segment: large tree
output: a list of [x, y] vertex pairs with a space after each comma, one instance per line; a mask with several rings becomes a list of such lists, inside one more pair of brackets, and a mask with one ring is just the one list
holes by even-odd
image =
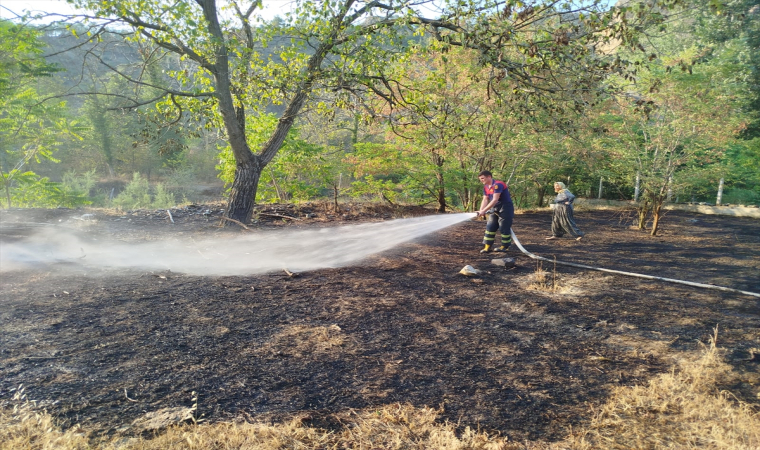
[[[179, 2], [160, 0], [73, 0], [76, 5], [91, 11], [92, 40], [109, 29], [123, 34], [125, 25], [131, 28], [135, 40], [151, 43], [160, 50], [180, 55], [180, 66], [169, 73], [174, 81], [160, 86], [164, 92], [153, 100], [163, 99], [166, 105], [216, 113], [237, 163], [226, 216], [244, 223], [250, 220], [262, 171], [278, 152], [296, 118], [316, 90], [327, 89], [344, 94], [335, 96], [338, 105], [351, 95], [362, 98], [368, 93], [377, 94], [391, 104], [403, 101], [403, 88], [387, 77], [384, 69], [410, 45], [417, 45], [424, 33], [448, 46], [462, 46], [478, 51], [481, 63], [493, 67], [494, 82], [508, 78], [507, 89], [495, 89], [493, 94], [512, 99], [519, 110], [526, 97], [535, 97], [534, 105], [557, 108], [556, 97], [562, 97], [562, 109], [582, 109], [590, 99], [589, 94], [611, 86], [598, 84], [609, 71], [626, 72], [628, 67], [621, 59], [601, 54], [595, 48], [615, 44], [638, 46], [637, 36], [647, 19], [660, 20], [663, 4], [672, 0], [655, 0], [603, 11], [598, 1], [571, 4], [555, 1], [523, 2], [518, 0], [461, 2], [398, 0], [381, 1], [343, 0], [296, 0], [285, 19], [264, 24], [260, 13], [263, 5], [260, 0], [245, 3], [233, 0], [221, 6], [214, 0]], [[262, 115], [267, 109], [278, 113], [278, 123], [268, 140], [260, 148], [251, 148], [248, 138], [246, 115]], [[139, 83], [151, 84], [132, 71], [121, 75]], [[162, 52], [150, 50], [146, 62], [159, 58]], [[184, 104], [182, 98], [197, 100]]]

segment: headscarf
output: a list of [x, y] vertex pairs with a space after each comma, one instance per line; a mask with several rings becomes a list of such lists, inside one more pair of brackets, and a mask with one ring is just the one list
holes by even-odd
[[556, 181], [558, 182], [554, 182], [554, 186], [560, 186], [560, 193], [564, 193], [565, 195], [570, 194], [571, 194], [569, 190], [567, 189], [565, 184], [562, 182]]

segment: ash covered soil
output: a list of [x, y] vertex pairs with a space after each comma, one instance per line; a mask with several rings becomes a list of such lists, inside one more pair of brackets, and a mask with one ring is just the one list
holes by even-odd
[[[479, 255], [484, 221], [465, 221], [348, 266], [290, 274], [283, 270], [255, 276], [192, 276], [167, 271], [105, 270], [96, 275], [61, 264], [0, 273], [0, 401], [8, 401], [18, 386], [66, 425], [78, 424], [97, 433], [135, 433], [131, 422], [153, 411], [198, 403], [196, 415], [208, 421], [253, 420], [279, 421], [299, 417], [305, 424], [328, 429], [340, 427], [339, 413], [397, 402], [439, 408], [441, 419], [496, 432], [515, 440], [558, 440], [591, 418], [593, 408], [603, 404], [616, 386], [641, 385], [673, 366], [675, 356], [700, 349], [718, 326], [718, 342], [737, 375], [726, 388], [743, 401], [760, 405], [760, 298], [538, 262], [513, 249], [506, 255], [516, 259], [516, 266], [507, 270], [490, 264], [494, 255]], [[551, 218], [549, 210], [516, 215], [513, 229], [524, 246], [537, 255], [575, 263], [760, 292], [760, 220], [668, 211], [655, 238], [633, 228], [633, 211], [576, 211], [577, 222], [587, 235], [580, 243], [570, 239], [547, 241]], [[202, 205], [163, 211], [110, 212], [101, 210], [13, 210], [0, 212], [0, 240], [17, 244], [40, 228], [66, 230], [123, 242], [139, 242], [179, 236], [202, 238], [383, 220], [431, 213], [418, 208], [398, 209], [357, 207], [338, 215], [314, 205], [267, 205], [247, 231], [237, 225], [219, 228], [221, 205]], [[473, 278], [458, 274], [466, 264], [487, 272]], [[310, 243], [293, 241], [292, 252]]]

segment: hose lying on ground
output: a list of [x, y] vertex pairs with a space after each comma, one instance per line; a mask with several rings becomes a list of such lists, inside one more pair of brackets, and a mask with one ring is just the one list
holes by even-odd
[[742, 294], [760, 298], [760, 293], [757, 293], [720, 286], [667, 278], [634, 273], [602, 268], [573, 263], [558, 261], [535, 255], [527, 251], [521, 244], [512, 230], [509, 230], [513, 241], [517, 246], [521, 252], [534, 259], [580, 268], [605, 272], [653, 280], [656, 280], [686, 285], [695, 287], [706, 288]]

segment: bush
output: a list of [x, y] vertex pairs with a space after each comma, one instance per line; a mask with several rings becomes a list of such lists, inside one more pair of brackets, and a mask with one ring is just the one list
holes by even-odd
[[34, 207], [47, 208], [61, 206], [59, 203], [61, 196], [61, 188], [59, 183], [52, 182], [46, 177], [40, 177], [36, 174], [32, 172], [26, 172], [24, 173], [18, 173], [12, 182], [12, 186], [8, 189], [10, 197], [10, 205], [8, 205], [6, 196], [3, 196], [2, 203], [3, 207], [15, 206], [14, 207], [30, 208]]
[[[94, 172], [89, 172], [78, 178], [74, 172], [67, 173], [61, 183], [51, 181], [46, 177], [41, 177], [33, 172], [17, 172], [11, 181], [7, 193], [10, 197], [11, 206], [22, 207], [52, 208], [57, 207], [74, 207], [91, 204], [88, 194], [89, 190], [94, 184]], [[0, 206], [9, 207], [7, 197], [3, 195], [0, 199]]]
[[742, 204], [748, 205], [753, 204], [760, 204], [760, 193], [756, 190], [734, 188], [724, 192], [722, 199], [722, 204], [733, 204], [731, 205]]
[[60, 187], [60, 206], [72, 207], [94, 203], [90, 200], [90, 193], [96, 183], [95, 169], [78, 176], [75, 172], [69, 172], [64, 175]]
[[165, 189], [164, 185], [159, 183], [156, 187], [155, 194], [152, 204], [152, 208], [157, 209], [164, 209], [172, 207], [177, 204], [174, 193], [169, 192]]
[[149, 185], [147, 179], [142, 178], [139, 173], [135, 172], [133, 175], [133, 179], [126, 187], [113, 201], [113, 205], [121, 209], [126, 210], [142, 208], [149, 208], [152, 202], [149, 191]]
[[163, 184], [156, 185], [154, 195], [151, 197], [151, 190], [147, 179], [142, 178], [139, 173], [134, 173], [133, 179], [117, 197], [113, 199], [113, 206], [123, 210], [138, 209], [142, 208], [147, 209], [165, 209], [175, 206], [177, 203], [174, 193], [170, 192]]
[[[174, 195], [179, 195], [185, 197], [193, 198], [194, 193], [193, 189], [188, 188], [188, 186], [197, 186], [199, 177], [195, 170], [191, 167], [184, 167], [164, 172], [163, 177], [164, 181], [163, 189], [170, 192]], [[156, 195], [159, 195], [157, 186], [157, 189]]]

